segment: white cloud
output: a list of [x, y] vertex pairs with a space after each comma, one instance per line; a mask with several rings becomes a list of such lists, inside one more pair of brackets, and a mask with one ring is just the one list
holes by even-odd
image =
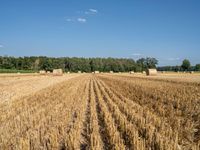
[[84, 18], [78, 18], [77, 21], [83, 23], [85, 23], [87, 20]]
[[85, 12], [85, 14], [89, 14], [93, 15], [98, 13], [98, 10], [94, 9], [89, 9], [89, 10]]
[[5, 47], [2, 45], [0, 45], [0, 48]]

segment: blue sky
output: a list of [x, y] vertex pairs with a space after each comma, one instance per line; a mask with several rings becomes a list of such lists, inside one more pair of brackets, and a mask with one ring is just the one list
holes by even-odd
[[90, 57], [121, 57], [139, 59], [137, 58], [149, 56], [159, 59], [159, 65], [173, 65], [180, 64], [183, 59], [187, 58], [191, 60], [192, 64], [200, 63], [200, 1], [198, 0], [0, 0], [0, 55], [19, 56], [36, 56], [43, 55], [57, 57], [65, 56]]

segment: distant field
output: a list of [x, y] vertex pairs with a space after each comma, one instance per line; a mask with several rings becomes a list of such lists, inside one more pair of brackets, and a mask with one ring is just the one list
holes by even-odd
[[114, 74], [114, 75], [123, 76], [137, 77], [151, 79], [159, 80], [160, 79], [172, 81], [177, 82], [181, 81], [185, 82], [189, 82], [200, 83], [200, 72], [196, 72], [192, 74], [188, 73], [178, 73], [172, 72], [169, 72], [165, 73], [159, 73], [155, 76], [146, 76], [146, 74], [139, 73], [131, 74], [127, 73], [123, 73], [119, 74], [119, 73]]
[[33, 74], [20, 76], [16, 74], [0, 76], [0, 149], [30, 149], [35, 150], [42, 149], [46, 150], [53, 149], [71, 150], [84, 149], [99, 150], [103, 149], [108, 150], [112, 149], [121, 150], [131, 149], [138, 150], [200, 150], [200, 74], [159, 74], [156, 76], [146, 76], [142, 74], [115, 73], [111, 74], [107, 73], [97, 74], [84, 73], [86, 74], [66, 74], [62, 76], [58, 76]]
[[7, 69], [0, 69], [0, 73], [33, 73], [38, 71], [26, 70], [21, 70]]

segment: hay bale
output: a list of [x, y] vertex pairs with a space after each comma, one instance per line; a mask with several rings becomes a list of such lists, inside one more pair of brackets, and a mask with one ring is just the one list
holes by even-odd
[[48, 71], [47, 70], [47, 74], [50, 74], [52, 72]]
[[152, 76], [157, 75], [157, 69], [147, 69], [146, 74], [148, 76]]
[[134, 71], [131, 71], [128, 73], [133, 74], [134, 74]]
[[144, 74], [146, 74], [146, 71], [141, 72]]
[[78, 73], [83, 73], [80, 71], [78, 71]]
[[96, 71], [93, 73], [98, 74], [99, 74], [99, 71]]
[[45, 75], [46, 73], [46, 71], [45, 70], [41, 70], [38, 72], [42, 75]]
[[195, 71], [190, 71], [190, 74], [193, 74], [194, 72]]
[[20, 73], [21, 72], [17, 72], [18, 76]]
[[67, 73], [68, 74], [70, 74], [69, 70]]
[[63, 75], [63, 70], [61, 69], [53, 69], [53, 75]]
[[113, 71], [110, 71], [110, 73], [113, 73]]

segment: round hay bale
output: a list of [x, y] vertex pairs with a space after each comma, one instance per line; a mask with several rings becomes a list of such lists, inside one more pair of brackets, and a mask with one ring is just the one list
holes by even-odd
[[46, 73], [46, 71], [45, 70], [41, 70], [39, 71], [40, 75], [45, 75]]
[[53, 75], [60, 76], [64, 75], [63, 74], [63, 70], [61, 69], [53, 69]]
[[148, 76], [152, 76], [157, 75], [157, 69], [147, 69], [146, 75]]
[[194, 72], [195, 71], [190, 71], [190, 74], [193, 74]]

